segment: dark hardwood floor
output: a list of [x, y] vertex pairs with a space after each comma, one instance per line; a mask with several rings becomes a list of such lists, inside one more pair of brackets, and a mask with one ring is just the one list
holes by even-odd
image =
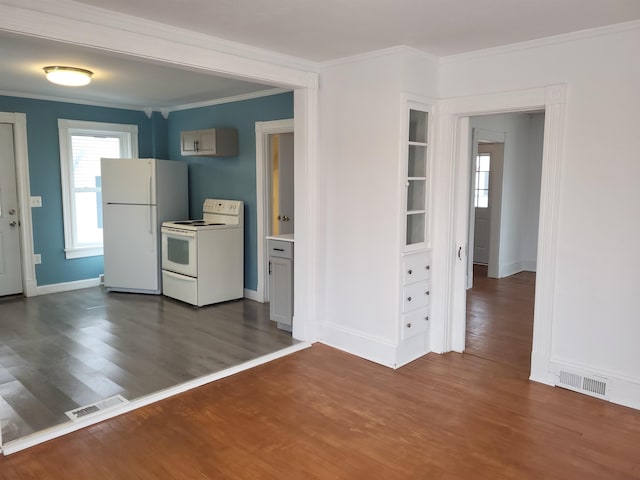
[[65, 412], [116, 395], [131, 400], [253, 359], [289, 346], [294, 342], [289, 334], [277, 329], [269, 319], [268, 305], [246, 300], [234, 301], [198, 308], [161, 296], [118, 293], [107, 293], [100, 287], [25, 299], [20, 296], [0, 299], [0, 414], [3, 444], [45, 428], [70, 421]]
[[[500, 480], [505, 479], [594, 480], [640, 479], [640, 412], [594, 398], [528, 381], [528, 356], [514, 352], [519, 341], [530, 351], [520, 319], [531, 315], [530, 306], [521, 311], [507, 299], [521, 295], [532, 301], [533, 289], [522, 289], [523, 276], [514, 276], [495, 288], [495, 294], [512, 312], [504, 318], [505, 331], [470, 324], [470, 352], [465, 354], [427, 355], [395, 371], [320, 344], [313, 347], [4, 458], [0, 458], [0, 478], [5, 479], [459, 479]], [[501, 359], [500, 354], [503, 344], [507, 347]]]

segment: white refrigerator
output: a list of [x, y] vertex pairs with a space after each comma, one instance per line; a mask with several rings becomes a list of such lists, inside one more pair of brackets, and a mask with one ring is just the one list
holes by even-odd
[[160, 230], [162, 221], [188, 220], [188, 182], [186, 162], [151, 159], [124, 159], [102, 158], [101, 165], [103, 220], [104, 267], [104, 285], [110, 291], [158, 294], [162, 293], [161, 276], [161, 241]]

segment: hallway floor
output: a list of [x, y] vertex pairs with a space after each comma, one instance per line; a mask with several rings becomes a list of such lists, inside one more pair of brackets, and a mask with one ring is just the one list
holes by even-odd
[[532, 346], [534, 305], [535, 295], [535, 272], [523, 272], [501, 279], [487, 278], [487, 266], [474, 265], [474, 281], [473, 288], [467, 291], [467, 326], [465, 354], [472, 355], [503, 364], [511, 368], [524, 378], [529, 378]]

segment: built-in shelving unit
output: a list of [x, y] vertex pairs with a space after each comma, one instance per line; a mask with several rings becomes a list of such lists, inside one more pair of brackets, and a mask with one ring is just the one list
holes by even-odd
[[401, 157], [402, 179], [402, 192], [403, 242], [401, 252], [401, 298], [399, 304], [399, 324], [397, 356], [396, 366], [400, 366], [430, 351], [431, 257], [429, 234], [430, 213], [429, 208], [429, 130], [431, 107], [428, 103], [415, 100], [407, 96], [403, 96], [402, 121], [402, 150]]

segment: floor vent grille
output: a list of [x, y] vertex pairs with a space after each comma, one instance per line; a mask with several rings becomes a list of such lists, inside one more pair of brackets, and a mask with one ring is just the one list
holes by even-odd
[[126, 399], [120, 395], [116, 395], [92, 404], [78, 408], [65, 412], [65, 413], [71, 420], [76, 421], [98, 413], [107, 410], [117, 407], [124, 404], [129, 403]]
[[573, 372], [569, 372], [565, 370], [561, 370], [559, 373], [558, 386], [600, 398], [606, 398], [607, 388], [607, 379], [605, 378], [593, 376], [585, 376]]

